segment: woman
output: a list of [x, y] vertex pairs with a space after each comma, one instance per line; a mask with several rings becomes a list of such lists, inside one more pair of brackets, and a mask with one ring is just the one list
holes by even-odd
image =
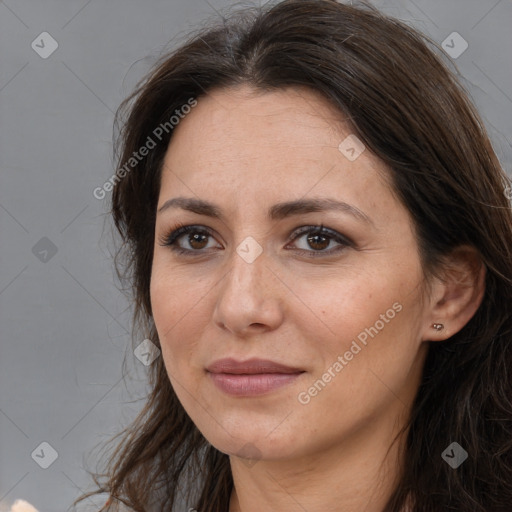
[[118, 266], [134, 287], [135, 327], [162, 352], [149, 367], [151, 392], [146, 407], [127, 430], [98, 491], [112, 495], [102, 510], [115, 511], [121, 501], [135, 511], [191, 510], [217, 512], [361, 510], [372, 512], [509, 511], [512, 498], [512, 385], [508, 369], [512, 363], [512, 218], [504, 190], [508, 183], [477, 114], [447, 68], [414, 30], [367, 7], [354, 7], [327, 0], [287, 0], [272, 7], [238, 12], [220, 25], [204, 29], [159, 64], [122, 107], [130, 113], [121, 131], [119, 166], [112, 194], [112, 216], [122, 238], [126, 267]]

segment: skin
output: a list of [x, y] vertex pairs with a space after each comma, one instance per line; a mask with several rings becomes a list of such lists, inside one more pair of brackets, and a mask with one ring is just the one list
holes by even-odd
[[[182, 196], [214, 202], [223, 212], [222, 220], [172, 207], [157, 214], [150, 295], [153, 313], [169, 378], [183, 407], [209, 442], [230, 457], [235, 487], [231, 497], [230, 512], [343, 510], [347, 512], [381, 512], [400, 474], [403, 461], [403, 438], [391, 443], [405, 421], [418, 388], [429, 341], [442, 341], [461, 329], [477, 309], [483, 295], [483, 273], [473, 252], [465, 248], [453, 257], [445, 280], [425, 281], [410, 215], [393, 193], [384, 164], [367, 150], [351, 162], [337, 148], [351, 132], [344, 120], [318, 93], [297, 87], [264, 94], [245, 86], [216, 90], [198, 99], [198, 105], [176, 127], [165, 158], [157, 210], [169, 199]], [[293, 383], [258, 397], [231, 397], [214, 386], [205, 368], [215, 360], [228, 356], [242, 361], [256, 356], [305, 370]], [[268, 220], [266, 211], [275, 203], [310, 198], [332, 198], [356, 207], [370, 219], [366, 222], [342, 210], [304, 213], [279, 220]], [[191, 243], [189, 235], [183, 235], [176, 244], [194, 253], [188, 256], [175, 253], [161, 242], [177, 222], [210, 229], [213, 235]], [[331, 368], [364, 330], [374, 325], [384, 315], [388, 321], [337, 373]], [[295, 237], [296, 228], [323, 225], [351, 239], [355, 245], [343, 246], [332, 238], [308, 241], [309, 232]], [[261, 245], [262, 253], [250, 264], [235, 249], [250, 235]], [[332, 379], [304, 405], [299, 398], [330, 368]], [[385, 313], [398, 303], [402, 308], [390, 320]], [[440, 333], [432, 328], [434, 321], [446, 325]]]

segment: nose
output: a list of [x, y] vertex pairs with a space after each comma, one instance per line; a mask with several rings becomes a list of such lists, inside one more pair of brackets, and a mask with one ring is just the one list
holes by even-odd
[[260, 333], [273, 330], [279, 327], [283, 321], [283, 306], [282, 295], [284, 287], [274, 271], [270, 267], [268, 259], [264, 252], [255, 260], [250, 263], [242, 258], [237, 252], [233, 251], [229, 270], [219, 284], [217, 290], [217, 299], [213, 315], [214, 322], [220, 327], [240, 337], [246, 337], [254, 333]]

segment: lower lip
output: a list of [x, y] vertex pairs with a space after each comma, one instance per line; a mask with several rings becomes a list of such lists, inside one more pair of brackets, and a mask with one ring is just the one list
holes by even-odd
[[272, 373], [268, 374], [255, 374], [251, 375], [245, 374], [208, 373], [217, 387], [224, 392], [230, 395], [237, 396], [252, 396], [264, 394], [273, 391], [286, 385], [292, 382], [304, 372], [289, 374]]

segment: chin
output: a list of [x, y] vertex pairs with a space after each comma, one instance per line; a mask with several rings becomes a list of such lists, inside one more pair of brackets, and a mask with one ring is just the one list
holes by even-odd
[[236, 426], [227, 426], [226, 422], [220, 422], [225, 428], [219, 427], [213, 431], [208, 427], [200, 429], [203, 435], [217, 450], [230, 456], [235, 456], [244, 459], [256, 460], [260, 459], [269, 460], [278, 460], [296, 456], [301, 447], [297, 439], [295, 440], [287, 428], [279, 433], [275, 426], [282, 422], [282, 418], [272, 418], [272, 421], [256, 422], [258, 420], [237, 422]]

